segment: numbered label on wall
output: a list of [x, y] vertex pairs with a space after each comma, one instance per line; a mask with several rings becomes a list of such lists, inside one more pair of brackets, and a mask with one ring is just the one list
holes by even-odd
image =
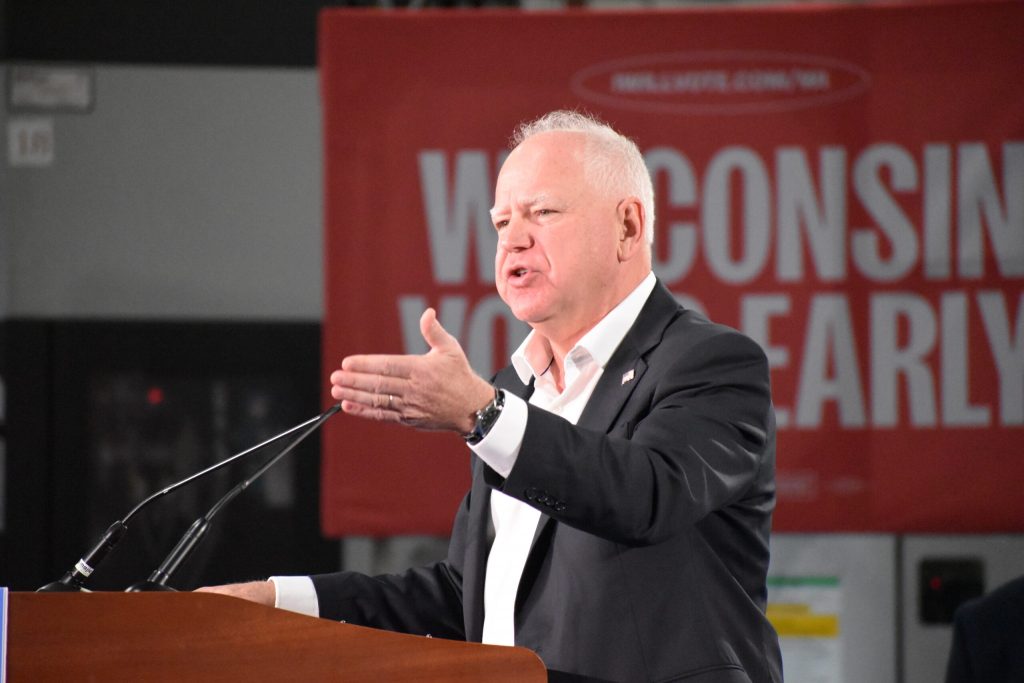
[[53, 164], [55, 156], [55, 140], [53, 118], [33, 117], [31, 118], [16, 118], [8, 121], [8, 163], [13, 167], [47, 167]]

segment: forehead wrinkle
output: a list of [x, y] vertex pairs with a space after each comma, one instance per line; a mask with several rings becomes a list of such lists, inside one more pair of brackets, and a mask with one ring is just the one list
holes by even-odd
[[[549, 193], [542, 192], [535, 195], [523, 198], [510, 202], [517, 207], [528, 208], [550, 201], [551, 197]], [[508, 210], [503, 206], [499, 207], [497, 205], [488, 211], [493, 218], [496, 214]]]
[[550, 194], [541, 192], [535, 195], [522, 198], [517, 203], [518, 206], [525, 207], [531, 207], [545, 202], [550, 199]]

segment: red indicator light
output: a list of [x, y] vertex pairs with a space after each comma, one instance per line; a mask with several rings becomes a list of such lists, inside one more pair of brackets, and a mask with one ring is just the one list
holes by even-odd
[[164, 400], [164, 393], [162, 388], [154, 386], [148, 389], [146, 395], [146, 399], [149, 404], [153, 406], [161, 404]]

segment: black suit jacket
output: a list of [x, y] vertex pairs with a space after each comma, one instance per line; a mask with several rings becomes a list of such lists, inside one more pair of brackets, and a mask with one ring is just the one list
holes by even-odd
[[[611, 359], [576, 426], [532, 405], [518, 460], [507, 480], [473, 457], [473, 484], [456, 515], [447, 561], [399, 575], [372, 577], [346, 572], [313, 577], [322, 616], [391, 630], [480, 641], [484, 620], [483, 589], [486, 560], [492, 538], [490, 495], [495, 488], [544, 512], [520, 584], [516, 604], [516, 643], [536, 651], [550, 669], [599, 680], [706, 683], [777, 682], [782, 680], [777, 636], [764, 616], [770, 520], [775, 501], [774, 474], [775, 431], [767, 363], [761, 348], [746, 337], [681, 307], [660, 283]], [[532, 390], [508, 367], [496, 377], [496, 384], [526, 399]]]
[[952, 646], [948, 662], [946, 683], [1018, 683], [1024, 680], [1024, 577], [1020, 577], [997, 589], [988, 595], [969, 601], [960, 607], [955, 614]]

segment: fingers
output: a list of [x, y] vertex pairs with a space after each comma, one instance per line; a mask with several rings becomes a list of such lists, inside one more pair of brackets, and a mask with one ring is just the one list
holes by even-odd
[[355, 416], [385, 422], [405, 423], [406, 421], [398, 410], [391, 410], [381, 407], [376, 407], [369, 405], [348, 400], [341, 400], [342, 410], [346, 413]]
[[387, 355], [378, 354], [374, 355], [354, 355], [344, 358], [341, 364], [342, 370], [373, 375], [382, 375], [401, 378], [408, 378], [416, 361], [420, 356]]
[[341, 402], [342, 410], [349, 414], [381, 421], [400, 422], [403, 417], [401, 410], [404, 404], [401, 398], [406, 388], [407, 381], [399, 378], [337, 370], [331, 374], [330, 379], [332, 383], [331, 394], [334, 399]]
[[378, 409], [385, 411], [399, 412], [401, 401], [400, 397], [394, 394], [364, 391], [344, 386], [334, 385], [331, 390], [332, 396], [335, 400], [357, 404], [364, 407]]
[[[399, 396], [405, 394], [408, 384], [408, 380], [404, 378], [370, 373], [354, 372], [346, 370], [335, 370], [330, 377], [331, 384], [337, 387], [348, 388], [363, 392], [371, 393], [385, 396], [389, 394]], [[335, 396], [337, 400], [345, 396]]]
[[274, 606], [276, 599], [276, 585], [270, 581], [257, 581], [242, 583], [230, 584], [197, 588], [195, 592], [202, 592], [222, 594], [255, 602], [269, 606]]

